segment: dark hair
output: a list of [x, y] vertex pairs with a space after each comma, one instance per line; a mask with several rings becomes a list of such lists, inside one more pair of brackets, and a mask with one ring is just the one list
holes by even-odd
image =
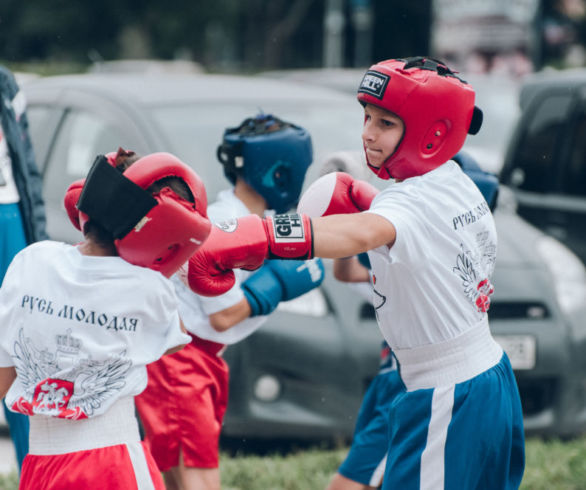
[[[185, 181], [178, 177], [169, 176], [156, 181], [150, 186], [146, 190], [152, 194], [156, 194], [166, 187], [170, 189], [181, 198], [191, 203], [195, 203], [194, 196]], [[99, 245], [103, 247], [111, 247], [114, 242], [114, 238], [111, 233], [101, 226], [90, 219], [85, 225], [83, 231], [86, 236]], [[122, 173], [128, 169], [133, 164], [141, 158], [134, 152], [119, 148], [115, 157], [115, 168]]]

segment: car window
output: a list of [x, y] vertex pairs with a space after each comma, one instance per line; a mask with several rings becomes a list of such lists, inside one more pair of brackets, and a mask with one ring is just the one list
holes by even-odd
[[29, 105], [26, 112], [29, 125], [29, 133], [35, 154], [37, 167], [42, 174], [46, 163], [46, 158], [49, 146], [53, 136], [54, 124], [51, 124], [51, 120], [57, 121], [63, 111], [59, 108], [42, 105]]
[[562, 193], [577, 196], [586, 196], [586, 109], [582, 108], [572, 126], [571, 131], [571, 137], [569, 147], [569, 153], [564, 174], [564, 178], [562, 184]]
[[46, 197], [50, 199], [61, 200], [67, 187], [71, 182], [85, 177], [97, 154], [104, 154], [115, 150], [120, 146], [128, 148], [134, 148], [134, 141], [130, 141], [122, 128], [96, 114], [83, 110], [75, 109], [67, 112], [66, 116], [59, 130], [53, 149], [49, 158], [48, 167], [44, 188]]
[[526, 120], [528, 122], [517, 146], [517, 152], [513, 159], [515, 166], [511, 178], [512, 183], [520, 189], [532, 192], [544, 193], [552, 191], [557, 182], [555, 178], [557, 152], [559, 148], [566, 129], [565, 120], [571, 101], [571, 96], [564, 94], [554, 94], [541, 99], [538, 105]]
[[83, 111], [72, 111], [68, 116], [58, 139], [54, 156], [64, 163], [64, 169], [67, 174], [74, 177], [85, 177], [96, 155], [107, 153], [118, 147], [119, 143], [119, 138], [114, 128], [106, 121], [93, 114]]

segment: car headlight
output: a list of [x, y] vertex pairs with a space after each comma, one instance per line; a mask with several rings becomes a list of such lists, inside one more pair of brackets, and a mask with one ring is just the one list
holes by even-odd
[[586, 296], [586, 270], [583, 263], [576, 255], [560, 242], [549, 236], [542, 236], [537, 243], [537, 249], [551, 273], [558, 302], [562, 310], [566, 313], [573, 311], [585, 304]]
[[277, 400], [281, 393], [281, 383], [275, 376], [266, 374], [258, 377], [254, 384], [253, 390], [256, 398], [261, 401], [266, 402], [271, 402]]

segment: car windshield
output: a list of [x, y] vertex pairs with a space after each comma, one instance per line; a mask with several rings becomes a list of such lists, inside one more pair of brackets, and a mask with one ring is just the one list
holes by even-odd
[[168, 141], [173, 152], [184, 161], [192, 165], [206, 184], [210, 200], [214, 200], [216, 192], [227, 187], [227, 182], [222, 176], [216, 154], [216, 149], [220, 142], [225, 128], [236, 126], [243, 120], [261, 111], [273, 114], [281, 119], [303, 126], [311, 133], [314, 152], [314, 158], [305, 183], [313, 181], [317, 174], [321, 163], [329, 153], [341, 150], [361, 150], [362, 108], [353, 100], [349, 99], [348, 104], [331, 104], [303, 102], [272, 102], [260, 107], [254, 103], [231, 102], [190, 105], [156, 107], [152, 109], [153, 118]]

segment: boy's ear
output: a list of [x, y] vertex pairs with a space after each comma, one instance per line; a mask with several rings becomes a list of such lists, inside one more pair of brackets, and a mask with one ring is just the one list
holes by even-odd
[[474, 135], [478, 133], [481, 127], [483, 120], [483, 113], [481, 109], [476, 106], [474, 106], [473, 114], [469, 129], [468, 134]]

